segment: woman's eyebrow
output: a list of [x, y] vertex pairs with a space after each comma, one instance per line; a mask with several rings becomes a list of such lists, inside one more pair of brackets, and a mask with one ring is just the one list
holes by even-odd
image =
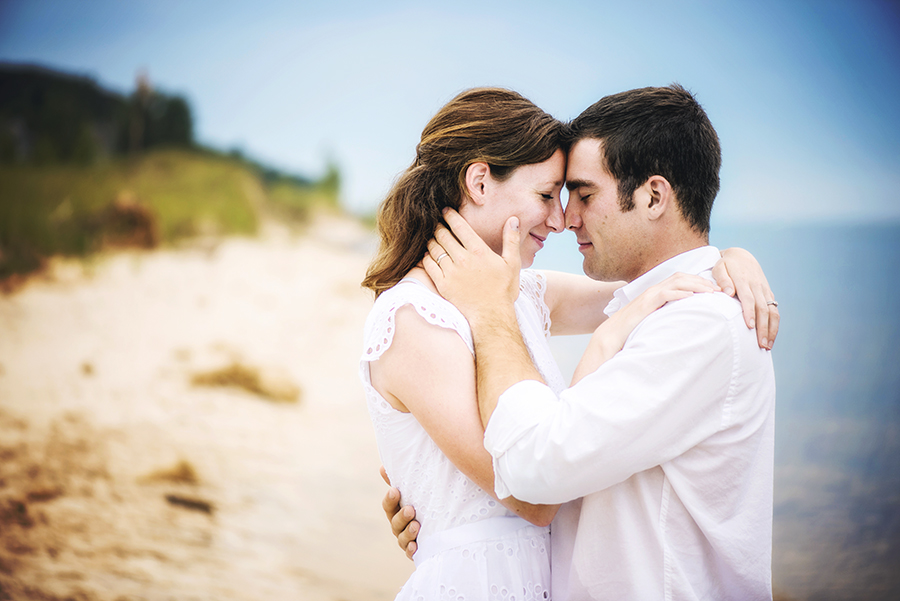
[[554, 181], [550, 181], [544, 182], [537, 187], [544, 187], [549, 186], [554, 187], [558, 187], [563, 185], [563, 181], [561, 180], [558, 180]]

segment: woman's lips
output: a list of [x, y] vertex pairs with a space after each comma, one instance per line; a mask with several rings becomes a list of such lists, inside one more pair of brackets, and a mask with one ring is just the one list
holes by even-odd
[[530, 236], [534, 239], [535, 239], [538, 244], [539, 248], [543, 248], [544, 244], [546, 238], [543, 238], [533, 233], [530, 233]]

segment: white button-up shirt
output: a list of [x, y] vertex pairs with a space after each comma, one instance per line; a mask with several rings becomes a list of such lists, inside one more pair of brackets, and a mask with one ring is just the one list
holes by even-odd
[[[771, 599], [771, 553], [775, 383], [770, 353], [758, 347], [755, 332], [744, 325], [739, 302], [721, 293], [701, 293], [666, 305], [638, 324], [619, 353], [558, 397], [546, 386], [536, 381], [521, 382], [504, 391], [485, 431], [485, 446], [493, 458], [497, 494], [536, 503], [564, 503], [552, 526], [553, 598], [559, 601], [590, 599], [638, 600], [725, 599]], [[610, 315], [649, 287], [678, 271], [708, 276], [720, 255], [714, 247], [702, 247], [673, 257], [617, 291], [606, 312]]]

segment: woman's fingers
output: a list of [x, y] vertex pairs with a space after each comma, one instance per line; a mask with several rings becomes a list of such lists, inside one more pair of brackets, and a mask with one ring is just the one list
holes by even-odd
[[[736, 286], [736, 295], [742, 306], [742, 313], [748, 328], [755, 328], [759, 347], [771, 350], [780, 324], [780, 316], [777, 305], [773, 303], [774, 297], [766, 282], [762, 281], [753, 285], [745, 284]], [[657, 285], [657, 296], [647, 301], [659, 307], [670, 301], [684, 298], [692, 293], [714, 291], [729, 283], [724, 268], [719, 274], [715, 284], [698, 276], [676, 273]]]
[[728, 272], [723, 259], [720, 259], [712, 269], [712, 274], [716, 282], [723, 292], [729, 296], [734, 296], [734, 283]]
[[748, 328], [756, 328], [758, 344], [761, 348], [770, 349], [777, 335], [780, 319], [777, 306], [769, 303], [774, 301], [774, 296], [766, 283], [762, 282], [754, 286], [748, 284], [738, 285], [736, 289], [736, 296], [741, 303], [744, 320]]
[[757, 333], [758, 345], [762, 348], [769, 349], [769, 306], [767, 305], [766, 296], [761, 286], [756, 286], [753, 291], [755, 308], [755, 320]]
[[679, 272], [670, 276], [658, 284], [650, 288], [639, 297], [644, 304], [644, 311], [648, 313], [661, 307], [668, 302], [685, 298], [695, 293], [702, 293], [718, 291], [718, 285], [702, 277]]
[[768, 348], [771, 350], [778, 333], [780, 322], [780, 314], [777, 306], [771, 305], [767, 307], [769, 311], [768, 318]]
[[658, 285], [660, 289], [679, 290], [694, 292], [712, 292], [720, 289], [717, 284], [699, 276], [679, 272], [670, 276]]
[[736, 295], [741, 304], [745, 323], [750, 328], [756, 328], [757, 300], [750, 286], [746, 284], [736, 286]]
[[774, 296], [767, 285], [760, 285], [754, 292], [756, 304], [757, 325], [759, 346], [771, 350], [772, 346], [777, 335], [780, 318], [777, 305], [774, 301]]

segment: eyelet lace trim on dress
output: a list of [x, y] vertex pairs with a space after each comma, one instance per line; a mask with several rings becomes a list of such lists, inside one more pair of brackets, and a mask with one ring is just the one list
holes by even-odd
[[[405, 280], [381, 294], [388, 303], [374, 318], [374, 327], [365, 341], [365, 350], [362, 358], [367, 361], [375, 361], [389, 348], [393, 339], [395, 326], [395, 313], [402, 307], [408, 304], [413, 306], [417, 313], [430, 324], [458, 331], [474, 356], [474, 350], [469, 324], [455, 306], [414, 281]], [[402, 286], [402, 290], [397, 290]]]
[[520, 292], [526, 294], [532, 301], [532, 303], [539, 311], [545, 337], [549, 338], [551, 334], [550, 329], [551, 323], [549, 309], [545, 301], [546, 286], [547, 284], [545, 275], [539, 271], [525, 270], [521, 273], [520, 280]]

